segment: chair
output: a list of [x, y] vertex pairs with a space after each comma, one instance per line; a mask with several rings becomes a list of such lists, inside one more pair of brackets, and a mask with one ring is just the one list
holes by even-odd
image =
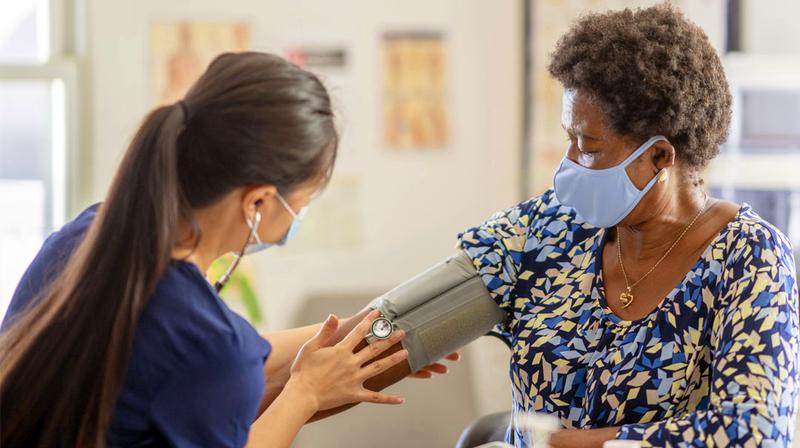
[[464, 430], [456, 445], [456, 448], [473, 448], [491, 442], [500, 442], [504, 441], [506, 432], [510, 424], [511, 418], [511, 411], [490, 414], [477, 419]]

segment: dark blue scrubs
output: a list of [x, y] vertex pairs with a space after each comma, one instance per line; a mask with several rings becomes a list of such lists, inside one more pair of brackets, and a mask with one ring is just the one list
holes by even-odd
[[[194, 264], [175, 261], [168, 266], [144, 310], [136, 329], [132, 354], [124, 386], [118, 400], [108, 435], [108, 446], [242, 447], [246, 443], [249, 427], [255, 418], [264, 388], [264, 363], [272, 348], [249, 323], [228, 308]], [[19, 283], [3, 323], [4, 327], [33, 303], [37, 296], [63, 269], [71, 253], [84, 236], [96, 213], [95, 204], [48, 238]]]

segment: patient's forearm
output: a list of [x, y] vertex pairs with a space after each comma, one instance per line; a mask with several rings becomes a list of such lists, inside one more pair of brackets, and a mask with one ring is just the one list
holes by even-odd
[[[367, 380], [364, 384], [365, 388], [375, 391], [380, 391], [391, 385], [396, 383], [408, 376], [411, 372], [408, 363], [404, 361], [381, 374]], [[342, 412], [351, 408], [357, 404], [351, 404], [332, 409], [317, 412], [308, 422], [316, 421]], [[374, 359], [370, 363], [386, 357], [402, 349], [402, 345], [398, 343], [385, 352]], [[362, 342], [356, 349], [356, 352], [366, 346], [366, 342]]]
[[[274, 332], [266, 333], [262, 336], [269, 341], [272, 346], [272, 350], [264, 366], [265, 378], [265, 389], [259, 409], [259, 416], [269, 406], [282, 391], [290, 376], [290, 370], [296, 356], [303, 344], [316, 334], [321, 324], [314, 324], [308, 326]], [[357, 325], [372, 310], [366, 307], [351, 317], [341, 320], [332, 343], [337, 343]]]
[[[403, 362], [376, 376], [367, 380], [364, 385], [367, 389], [375, 391], [380, 391], [400, 381], [411, 373], [407, 362]], [[260, 406], [259, 414], [263, 413], [274, 401], [281, 393], [289, 378], [290, 360], [286, 369], [275, 370], [273, 373], [273, 378], [268, 377], [266, 390]], [[317, 412], [308, 422], [316, 421], [342, 412], [356, 405], [357, 404], [350, 404], [333, 409]], [[402, 349], [402, 345], [398, 343], [374, 359], [370, 363], [386, 357]], [[359, 351], [367, 345], [366, 342], [362, 342], [355, 350]]]
[[[383, 354], [382, 358], [403, 348], [409, 352], [408, 359], [397, 366], [367, 381], [365, 387], [375, 391], [379, 391], [401, 380], [413, 372], [419, 371], [491, 330], [493, 326], [503, 321], [506, 315], [493, 300], [474, 267], [471, 259], [465, 252], [460, 252], [389, 291], [374, 301], [370, 306], [380, 310], [383, 317], [388, 320], [394, 328], [405, 331], [406, 337], [404, 341]], [[309, 339], [313, 334], [300, 333], [276, 334], [276, 341], [283, 347], [282, 357], [272, 363], [284, 363], [268, 375], [268, 388], [262, 404], [262, 410], [279, 392], [288, 379], [288, 368], [292, 364], [287, 353], [296, 353], [302, 344], [301, 339]], [[311, 421], [339, 413], [353, 406], [349, 405], [316, 413]], [[317, 331], [306, 327], [305, 332]], [[356, 350], [366, 346], [365, 341]], [[278, 342], [292, 339], [290, 343]], [[362, 313], [370, 311], [366, 308]]]
[[[383, 317], [391, 322], [394, 328], [403, 330], [407, 335], [400, 345], [409, 352], [407, 360], [395, 368], [367, 381], [364, 386], [373, 390], [380, 390], [442, 358], [488, 332], [507, 317], [505, 312], [498, 307], [479, 276], [470, 258], [465, 252], [460, 252], [386, 293], [370, 304], [380, 310]], [[348, 406], [316, 414], [314, 420], [340, 412]], [[393, 351], [401, 349], [399, 344]]]

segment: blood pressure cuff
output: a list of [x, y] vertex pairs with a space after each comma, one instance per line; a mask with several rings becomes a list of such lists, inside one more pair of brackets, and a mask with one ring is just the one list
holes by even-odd
[[497, 324], [505, 320], [506, 315], [493, 300], [466, 253], [460, 252], [391, 290], [373, 301], [371, 307], [378, 310], [398, 328], [407, 332], [402, 344], [409, 353], [408, 361], [411, 371], [415, 372], [427, 365], [440, 359], [490, 331]]

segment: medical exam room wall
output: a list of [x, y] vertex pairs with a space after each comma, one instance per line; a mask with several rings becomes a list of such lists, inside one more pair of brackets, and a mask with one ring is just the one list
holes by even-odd
[[[442, 0], [373, 1], [369, 0], [303, 1], [294, 0], [162, 1], [89, 0], [87, 4], [90, 68], [87, 92], [91, 98], [90, 169], [81, 174], [91, 182], [91, 194], [83, 201], [87, 204], [103, 197], [122, 152], [142, 116], [154, 103], [149, 77], [149, 32], [153, 23], [176, 21], [242, 21], [250, 24], [252, 49], [282, 53], [296, 46], [333, 46], [346, 50], [346, 70], [329, 79], [343, 134], [340, 156], [330, 193], [339, 201], [325, 207], [346, 207], [359, 236], [353, 247], [335, 248], [306, 234], [321, 226], [326, 216], [314, 215], [314, 204], [295, 246], [253, 256], [245, 267], [254, 279], [265, 317], [262, 331], [285, 328], [298, 323], [297, 313], [309, 297], [342, 297], [364, 301], [390, 288], [453, 252], [457, 232], [516, 202], [521, 98], [521, 9], [518, 1]], [[385, 32], [441, 32], [445, 42], [449, 143], [439, 151], [396, 151], [383, 146], [381, 125], [382, 103], [382, 39]], [[303, 431], [296, 447], [341, 446], [351, 433], [369, 430], [368, 437], [403, 435], [402, 440], [389, 440], [381, 446], [451, 446], [464, 426], [479, 415], [509, 406], [506, 354], [501, 348], [494, 359], [467, 357], [460, 369], [483, 364], [491, 367], [470, 368], [469, 389], [459, 393], [473, 398], [453, 401], [449, 419], [439, 415], [452, 393], [442, 391], [446, 378], [412, 385], [430, 395], [431, 402], [408, 403], [406, 407], [390, 410], [367, 408], [358, 412], [385, 413], [387, 429], [363, 427], [363, 414], [343, 415], [320, 430]], [[429, 422], [406, 427], [410, 413]], [[336, 194], [337, 182], [356, 186]], [[330, 311], [340, 309], [332, 298]]]

